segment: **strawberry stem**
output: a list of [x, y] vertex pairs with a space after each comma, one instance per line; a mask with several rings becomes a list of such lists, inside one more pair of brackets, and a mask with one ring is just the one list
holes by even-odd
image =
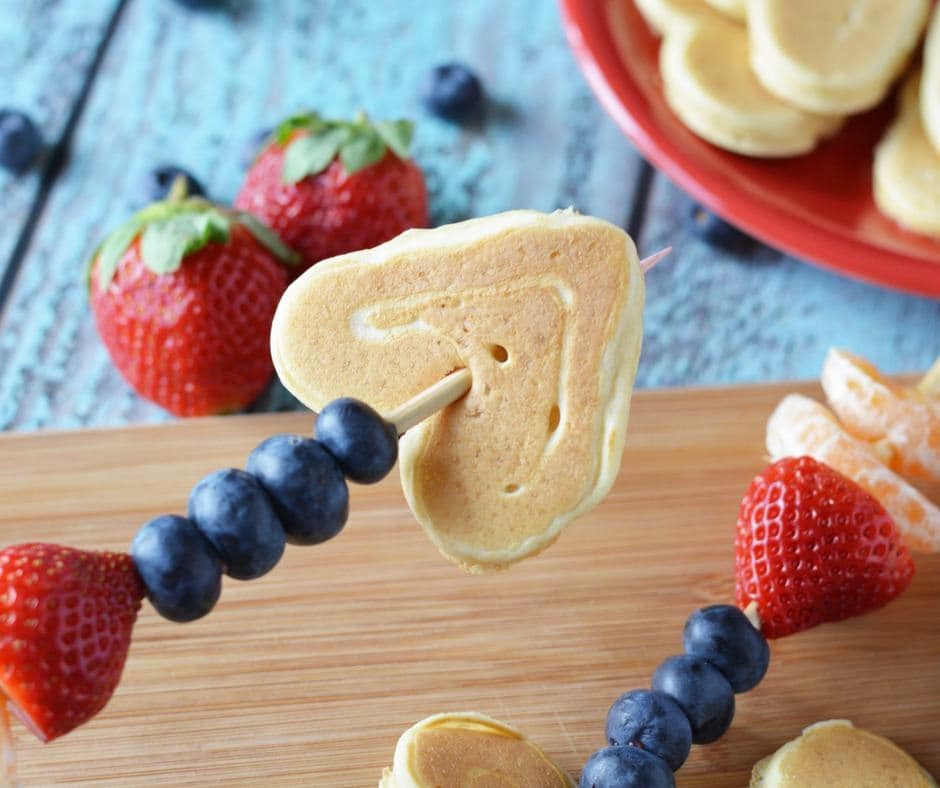
[[753, 626], [760, 632], [761, 630], [761, 622], [758, 609], [758, 605], [756, 600], [752, 600], [746, 607], [743, 612]]
[[936, 397], [940, 398], [940, 357], [938, 357], [934, 363], [916, 387], [919, 391], [929, 397]]
[[186, 179], [184, 175], [179, 175], [174, 178], [167, 196], [167, 201], [175, 203], [182, 202], [188, 195], [188, 191]]

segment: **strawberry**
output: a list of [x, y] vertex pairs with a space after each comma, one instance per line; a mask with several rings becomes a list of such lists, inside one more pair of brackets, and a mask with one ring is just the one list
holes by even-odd
[[99, 334], [118, 370], [140, 395], [183, 417], [235, 411], [246, 406], [259, 396], [274, 371], [269, 349], [269, 333], [275, 309], [289, 278], [283, 263], [293, 262], [297, 256], [255, 217], [240, 212], [224, 210], [201, 199], [172, 194], [168, 201], [155, 203], [141, 211], [108, 238], [92, 258], [89, 278], [90, 299]]
[[783, 458], [763, 471], [752, 482], [741, 503], [735, 539], [737, 604], [743, 608], [756, 601], [763, 634], [770, 639], [785, 636], [824, 622], [837, 621], [881, 607], [903, 592], [911, 582], [915, 567], [895, 525], [881, 504], [853, 481], [810, 457]]
[[280, 236], [282, 240], [300, 253], [304, 269], [325, 258], [378, 245], [413, 227], [425, 227], [428, 222], [427, 193], [422, 171], [408, 158], [413, 125], [406, 121], [372, 123], [363, 116], [352, 122], [328, 121], [312, 113], [291, 117], [279, 125], [256, 158], [234, 203], [237, 208], [257, 215]]
[[0, 687], [15, 713], [42, 741], [49, 741], [86, 722], [106, 705], [119, 681], [129, 647], [131, 631], [143, 598], [143, 588], [130, 556], [123, 553], [93, 552], [41, 543], [28, 543], [5, 548], [0, 554]]

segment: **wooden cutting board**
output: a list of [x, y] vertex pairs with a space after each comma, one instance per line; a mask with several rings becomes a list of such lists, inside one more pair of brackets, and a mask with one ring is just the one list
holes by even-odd
[[[679, 651], [682, 623], [695, 606], [732, 600], [732, 533], [738, 504], [751, 477], [763, 467], [764, 421], [785, 390], [816, 392], [815, 387], [794, 386], [640, 392], [636, 396], [622, 473], [614, 490], [598, 508], [571, 526], [547, 553], [500, 574], [469, 577], [440, 557], [408, 513], [396, 474], [377, 486], [353, 489], [351, 518], [343, 534], [324, 546], [289, 548], [281, 564], [267, 577], [251, 582], [226, 581], [221, 602], [208, 618], [183, 626], [162, 620], [147, 606], [140, 616], [122, 686], [102, 714], [83, 728], [49, 745], [39, 745], [15, 722], [23, 784], [375, 786], [401, 731], [428, 714], [449, 710], [479, 710], [525, 730], [576, 777], [587, 755], [604, 743], [604, 719], [610, 703], [622, 691], [646, 686], [659, 660]], [[814, 721], [840, 716], [892, 738], [940, 775], [940, 627], [940, 558], [920, 555], [917, 577], [906, 595], [876, 614], [824, 627], [773, 643], [770, 673], [758, 689], [740, 697], [734, 726], [719, 743], [694, 749], [678, 777], [679, 786], [744, 786], [752, 764]], [[311, 416], [291, 414], [185, 421], [157, 427], [0, 436], [0, 531], [3, 543], [38, 539], [91, 548], [126, 549], [138, 526], [157, 513], [184, 511], [188, 490], [203, 474], [219, 466], [242, 465], [250, 449], [269, 433], [310, 430]]]

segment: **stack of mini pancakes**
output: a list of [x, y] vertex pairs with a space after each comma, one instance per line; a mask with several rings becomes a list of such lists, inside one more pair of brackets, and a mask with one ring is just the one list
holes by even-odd
[[[794, 156], [812, 151], [820, 141], [837, 133], [846, 117], [868, 110], [883, 101], [899, 78], [907, 71], [898, 106], [898, 115], [876, 150], [874, 170], [875, 200], [881, 210], [907, 229], [940, 236], [940, 9], [931, 14], [932, 0], [634, 0], [653, 31], [662, 36], [660, 67], [666, 101], [682, 122], [697, 135], [719, 147], [742, 155], [771, 158]], [[923, 66], [911, 64], [927, 30]]]

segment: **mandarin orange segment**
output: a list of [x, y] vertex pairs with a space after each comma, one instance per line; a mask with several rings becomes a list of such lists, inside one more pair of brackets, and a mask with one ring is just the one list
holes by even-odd
[[918, 387], [902, 388], [885, 379], [877, 369], [864, 360], [845, 351], [834, 349], [829, 352], [823, 367], [821, 381], [830, 405], [848, 432], [860, 439], [878, 443], [883, 457], [893, 470], [908, 476], [940, 481], [940, 359]]
[[877, 498], [893, 518], [908, 547], [933, 552], [940, 551], [940, 509], [891, 469], [884, 465], [875, 445], [856, 438], [845, 431], [827, 407], [805, 396], [790, 394], [781, 401], [768, 422], [766, 440], [768, 450], [774, 461], [784, 457], [808, 455], [846, 475]]

